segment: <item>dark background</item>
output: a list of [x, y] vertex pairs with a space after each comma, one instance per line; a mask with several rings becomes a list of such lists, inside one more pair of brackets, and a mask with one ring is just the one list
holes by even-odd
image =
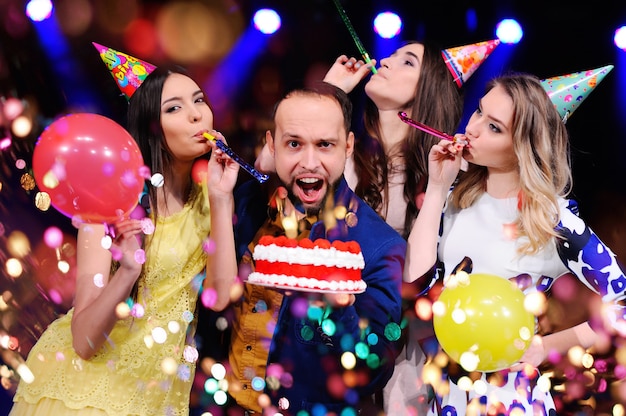
[[[43, 212], [34, 207], [35, 190], [27, 190], [19, 183], [23, 175], [31, 171], [32, 150], [42, 129], [58, 116], [79, 111], [102, 114], [124, 125], [126, 103], [90, 42], [94, 41], [158, 65], [171, 60], [185, 65], [206, 88], [216, 116], [215, 125], [228, 139], [234, 149], [252, 162], [256, 146], [269, 127], [272, 105], [287, 87], [320, 78], [339, 54], [358, 55], [358, 50], [331, 0], [266, 1], [248, 0], [199, 1], [67, 0], [54, 3], [65, 10], [92, 10], [91, 18], [83, 30], [61, 36], [66, 45], [58, 50], [50, 38], [38, 39], [36, 27], [23, 16], [24, 1], [0, 0], [0, 96], [24, 99], [35, 122], [33, 133], [24, 139], [14, 138], [12, 146], [0, 153], [0, 254], [5, 261], [7, 236], [17, 230], [27, 235], [33, 248], [40, 246], [43, 230], [54, 224], [66, 233], [68, 244], [62, 254], [71, 258], [74, 230], [69, 220], [53, 209]], [[572, 115], [567, 124], [571, 139], [574, 182], [573, 196], [580, 202], [581, 214], [624, 263], [626, 256], [626, 104], [626, 52], [613, 46], [614, 30], [626, 23], [626, 4], [617, 0], [579, 3], [555, 1], [381, 1], [343, 0], [342, 5], [372, 58], [380, 58], [371, 26], [375, 13], [391, 9], [404, 19], [400, 40], [431, 38], [446, 48], [495, 38], [494, 26], [505, 17], [517, 18], [525, 32], [519, 45], [500, 45], [463, 88], [466, 95], [466, 112], [472, 111], [487, 79], [506, 70], [524, 71], [546, 78], [614, 64], [614, 68]], [[20, 353], [25, 354], [47, 322], [71, 304], [71, 290], [66, 293], [61, 304], [49, 301], [39, 277], [44, 263], [53, 253], [34, 251], [26, 260], [25, 276], [18, 282], [0, 269], [0, 292], [20, 313], [0, 310], [3, 328], [20, 339]], [[138, 22], [156, 23], [163, 8], [173, 5], [221, 10], [232, 33], [216, 29], [218, 44], [229, 43], [227, 51], [203, 59], [175, 58], [162, 46], [165, 39], [179, 38], [177, 50], [187, 50], [192, 43], [184, 37], [202, 29], [203, 23], [182, 20], [166, 35], [154, 33], [141, 40], [130, 28]], [[259, 7], [274, 7], [283, 17], [279, 33], [240, 45], [236, 41], [250, 25], [251, 13]], [[351, 93], [357, 109], [362, 101], [362, 87]], [[476, 24], [468, 28], [467, 13], [476, 15]], [[3, 362], [12, 363], [11, 353], [3, 350]], [[25, 160], [26, 168], [15, 167], [17, 159]], [[226, 56], [231, 47], [236, 53]]]
[[[229, 88], [223, 87], [220, 97], [229, 103], [216, 109], [216, 127], [231, 137], [229, 141], [249, 159], [254, 157], [251, 148], [267, 127], [272, 104], [284, 89], [307, 78], [320, 77], [339, 54], [358, 55], [358, 51], [331, 0], [271, 1], [205, 1], [180, 2], [152, 1], [92, 1], [94, 20], [81, 34], [66, 36], [67, 50], [51, 59], [27, 21], [17, 34], [6, 32], [7, 23], [0, 30], [0, 93], [4, 96], [32, 97], [36, 102], [39, 121], [31, 136], [16, 146], [25, 151], [25, 160], [42, 128], [54, 118], [62, 114], [81, 111], [99, 113], [124, 124], [126, 105], [91, 44], [95, 41], [158, 65], [171, 58], [158, 47], [147, 57], [128, 44], [127, 35], [97, 19], [104, 14], [111, 20], [130, 14], [138, 19], [155, 20], [164, 5], [175, 3], [218, 4], [233, 14], [238, 14], [242, 26], [250, 26], [251, 13], [259, 7], [273, 7], [282, 15], [283, 25], [277, 34], [267, 36], [264, 44], [239, 49], [237, 55], [256, 54], [255, 60], [246, 62], [244, 68], [233, 65], [227, 70], [235, 80]], [[575, 181], [575, 194], [584, 210], [593, 211], [599, 197], [605, 207], [623, 204], [626, 142], [624, 114], [626, 110], [626, 53], [613, 45], [613, 33], [618, 26], [626, 24], [626, 6], [617, 1], [588, 3], [583, 6], [553, 1], [364, 1], [346, 0], [341, 3], [370, 55], [376, 57], [375, 35], [371, 29], [372, 19], [378, 11], [393, 10], [404, 18], [404, 26], [399, 38], [403, 40], [429, 38], [449, 47], [495, 38], [494, 27], [504, 17], [515, 17], [524, 29], [524, 36], [518, 46], [501, 45], [464, 86], [468, 112], [473, 109], [486, 79], [502, 71], [511, 70], [530, 72], [542, 78], [566, 74], [613, 64], [615, 68], [581, 105], [567, 123], [570, 130]], [[221, 56], [210, 60], [182, 63], [193, 71], [198, 79], [215, 79]], [[16, 17], [23, 9], [22, 2], [3, 0], [0, 4], [0, 15]], [[466, 23], [468, 11], [475, 12], [476, 24], [470, 30]], [[4, 187], [1, 203], [10, 204], [12, 197]], [[362, 97], [358, 88], [353, 95], [357, 108]], [[220, 86], [220, 82], [208, 81], [205, 86]]]

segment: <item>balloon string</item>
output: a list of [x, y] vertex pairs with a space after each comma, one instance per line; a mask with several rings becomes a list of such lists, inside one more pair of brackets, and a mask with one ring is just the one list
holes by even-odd
[[245, 170], [256, 179], [259, 183], [263, 183], [269, 179], [269, 175], [261, 173], [249, 164], [238, 155], [220, 139], [218, 139], [214, 136], [206, 132], [202, 135], [207, 139], [215, 142], [216, 146], [230, 157], [236, 162]]
[[[344, 23], [353, 39], [355, 43], [357, 48], [367, 64], [371, 64], [371, 60], [368, 54], [360, 40], [345, 11], [340, 4], [338, 0], [333, 0], [334, 3]], [[376, 74], [377, 72], [376, 68], [372, 65], [370, 68], [372, 73]]]

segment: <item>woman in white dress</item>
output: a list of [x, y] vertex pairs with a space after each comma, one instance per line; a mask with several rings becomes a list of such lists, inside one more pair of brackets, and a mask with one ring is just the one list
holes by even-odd
[[[537, 78], [527, 74], [509, 74], [492, 80], [466, 127], [462, 140], [442, 141], [433, 147], [429, 156], [429, 179], [423, 205], [409, 237], [404, 279], [410, 283], [419, 278], [437, 262], [440, 266], [438, 277], [448, 276], [467, 256], [472, 273], [487, 273], [509, 279], [525, 278], [524, 293], [548, 290], [559, 276], [572, 273], [591, 290], [599, 294], [604, 302], [612, 303], [625, 297], [626, 277], [615, 256], [579, 217], [576, 203], [566, 198], [571, 186], [572, 177], [569, 162], [568, 134], [557, 111]], [[483, 373], [481, 377], [488, 387], [486, 392], [463, 389], [448, 377], [449, 393], [437, 397], [430, 410], [431, 414], [457, 415], [500, 414], [552, 415], [557, 413], [549, 389], [537, 384], [538, 371], [529, 371], [543, 363], [551, 353], [565, 354], [573, 346], [592, 347], [598, 335], [586, 321], [573, 327], [535, 338], [519, 361], [494, 383], [491, 374]], [[462, 158], [470, 163], [467, 171], [458, 176]]]

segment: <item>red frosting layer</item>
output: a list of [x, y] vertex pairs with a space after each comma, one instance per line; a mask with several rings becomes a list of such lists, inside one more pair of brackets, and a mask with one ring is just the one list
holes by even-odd
[[361, 253], [360, 245], [355, 241], [350, 241], [346, 242], [338, 240], [331, 242], [325, 239], [318, 239], [312, 242], [310, 239], [306, 238], [299, 240], [292, 239], [282, 236], [275, 237], [270, 235], [260, 237], [258, 244], [267, 246], [274, 244], [280, 247], [295, 247], [299, 246], [305, 248], [311, 248], [318, 247], [324, 249], [328, 249], [332, 247], [340, 251], [346, 251], [355, 254]]
[[341, 281], [352, 280], [357, 281], [361, 280], [361, 269], [350, 269], [334, 267], [295, 264], [291, 264], [286, 262], [270, 262], [266, 260], [255, 260], [255, 272], [262, 273], [267, 275], [271, 274], [310, 278], [314, 278], [319, 280], [336, 281]]
[[[267, 260], [255, 259], [255, 272], [267, 275], [279, 275], [292, 276], [296, 278], [309, 278], [328, 281], [361, 281], [361, 269], [350, 269], [332, 266], [305, 264], [294, 264], [286, 262], [271, 262]], [[353, 254], [358, 254], [361, 252], [360, 245], [354, 241], [343, 242], [338, 240], [331, 242], [325, 239], [319, 239], [312, 241], [307, 238], [299, 240], [291, 239], [284, 236], [280, 236], [276, 237], [267, 235], [260, 238], [258, 246], [269, 246], [273, 244], [282, 249], [287, 249], [299, 247], [311, 250], [311, 262], [314, 262], [313, 255], [318, 251], [313, 249], [329, 250], [331, 247], [338, 251], [349, 252]]]

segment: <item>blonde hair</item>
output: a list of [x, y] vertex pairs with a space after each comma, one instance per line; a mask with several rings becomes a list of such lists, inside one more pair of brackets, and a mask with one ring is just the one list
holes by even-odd
[[[568, 134], [564, 124], [537, 77], [527, 74], [509, 74], [497, 78], [488, 83], [486, 92], [499, 85], [512, 98], [514, 110], [512, 125], [513, 148], [518, 161], [519, 176], [520, 180], [519, 215], [516, 221], [517, 237], [527, 237], [528, 241], [523, 241], [518, 249], [518, 254], [535, 254], [555, 237], [559, 239], [559, 232], [555, 229], [559, 221], [559, 213], [558, 198], [567, 196], [571, 188], [572, 178], [570, 164]], [[468, 208], [486, 191], [487, 167], [470, 164], [468, 171], [461, 176], [451, 195], [451, 205], [458, 208]]]

